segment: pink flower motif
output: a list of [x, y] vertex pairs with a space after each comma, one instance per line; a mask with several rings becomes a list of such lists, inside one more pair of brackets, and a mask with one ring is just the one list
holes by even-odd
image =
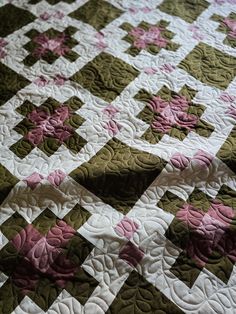
[[40, 128], [36, 128], [26, 134], [26, 139], [32, 144], [35, 146], [36, 146], [42, 142], [43, 140], [43, 130]]
[[42, 87], [47, 86], [45, 85], [49, 84], [49, 80], [45, 77], [41, 75], [41, 76], [37, 78], [37, 79], [33, 81], [37, 86]]
[[227, 228], [218, 220], [214, 218], [207, 214], [205, 214], [201, 221], [200, 225], [195, 231], [188, 244], [186, 249], [190, 257], [195, 260], [195, 261], [200, 267], [204, 267], [208, 260], [208, 259], [212, 252], [224, 235]]
[[188, 27], [188, 31], [189, 29], [193, 34], [193, 38], [197, 40], [202, 40], [204, 37], [202, 33], [201, 35], [201, 31], [200, 28], [196, 25], [191, 25]]
[[98, 32], [95, 34], [95, 38], [99, 39], [100, 40], [101, 40], [105, 37], [103, 33], [102, 32]]
[[53, 16], [54, 18], [61, 19], [65, 16], [63, 12], [59, 11], [56, 11], [54, 15]]
[[162, 48], [166, 47], [168, 41], [164, 38], [161, 35], [161, 33], [162, 29], [158, 27], [154, 26], [151, 26], [148, 31], [146, 31], [143, 29], [139, 27], [135, 27], [128, 33], [134, 37], [134, 45], [135, 47], [140, 49], [144, 49], [150, 44], [154, 44], [157, 46]]
[[100, 42], [96, 43], [96, 48], [100, 49], [101, 50], [105, 49], [107, 46], [107, 44], [105, 42], [99, 41]]
[[158, 95], [150, 101], [149, 105], [151, 109], [156, 112], [160, 114], [153, 120], [152, 127], [156, 130], [162, 133], [166, 133], [171, 130], [172, 126], [176, 125], [190, 130], [194, 128], [198, 121], [198, 117], [192, 114], [185, 113], [185, 110], [190, 106], [186, 98], [182, 96], [176, 96], [169, 102], [163, 101]]
[[[74, 235], [75, 231], [72, 227], [68, 225], [63, 221], [58, 221], [56, 225], [49, 230], [46, 236], [42, 236], [32, 225], [28, 225], [25, 229], [23, 229], [13, 238], [11, 242], [14, 246], [18, 252], [25, 256], [25, 259], [29, 262], [34, 269], [47, 274], [48, 275], [52, 275], [52, 266], [55, 260], [60, 254], [63, 248]], [[60, 274], [56, 271], [59, 269], [54, 269], [54, 277]]]
[[236, 39], [236, 20], [231, 19], [227, 18], [226, 17], [223, 21], [223, 22], [230, 30], [230, 31], [228, 35], [233, 38]]
[[30, 114], [29, 112], [28, 117], [29, 120], [37, 125], [39, 125], [43, 123], [45, 121], [46, 121], [49, 116], [45, 111], [38, 109], [33, 110]]
[[141, 8], [141, 11], [144, 13], [148, 13], [152, 11], [152, 9], [148, 7], [145, 7]]
[[205, 167], [209, 167], [212, 162], [214, 157], [208, 153], [202, 150], [198, 150], [196, 154], [194, 156], [192, 160], [198, 163], [200, 166]]
[[42, 110], [38, 109], [34, 110], [28, 115], [28, 119], [36, 125], [36, 128], [32, 130], [26, 135], [26, 139], [28, 139], [35, 147], [43, 141], [44, 137], [51, 136], [57, 139], [61, 142], [63, 142], [71, 136], [73, 132], [73, 128], [70, 126], [64, 125], [65, 120], [69, 118], [69, 110], [67, 106], [60, 106], [55, 110], [54, 114], [50, 115], [46, 112]]
[[160, 69], [160, 70], [164, 72], [169, 73], [173, 72], [175, 70], [175, 66], [170, 64], [165, 64], [161, 66]]
[[5, 47], [8, 43], [5, 39], [1, 38], [0, 39], [0, 48], [1, 48]]
[[107, 122], [106, 122], [104, 126], [105, 129], [109, 131], [108, 132], [110, 136], [114, 136], [120, 131], [121, 127], [121, 125], [116, 122], [117, 121], [111, 120]]
[[193, 25], [193, 24], [189, 26], [188, 29], [189, 30], [193, 32], [200, 30], [198, 29], [200, 28], [196, 25]]
[[155, 74], [157, 71], [158, 70], [151, 67], [146, 68], [144, 69], [144, 73], [151, 75]]
[[53, 83], [54, 81], [55, 85], [60, 86], [64, 85], [67, 79], [63, 76], [59, 74], [58, 74], [53, 78]]
[[177, 212], [176, 217], [176, 218], [183, 222], [188, 226], [193, 229], [197, 229], [200, 225], [205, 213], [199, 210], [198, 210], [191, 205], [190, 204], [186, 204]]
[[203, 40], [204, 38], [204, 36], [198, 32], [194, 32], [193, 34], [193, 38], [197, 40]]
[[112, 119], [113, 118], [115, 117], [116, 113], [117, 113], [120, 111], [111, 104], [110, 104], [103, 109], [103, 113], [108, 117]]
[[97, 48], [102, 50], [106, 48], [107, 46], [107, 45], [104, 41], [104, 37], [105, 37], [103, 33], [101, 32], [97, 32], [95, 36], [96, 39], [98, 39], [98, 43], [97, 41], [96, 46]]
[[235, 106], [231, 104], [231, 105], [226, 112], [226, 114], [227, 114], [233, 118], [236, 119], [236, 104]]
[[116, 225], [115, 230], [117, 233], [121, 235], [126, 237], [129, 241], [130, 240], [136, 230], [138, 229], [139, 225], [131, 219], [127, 217], [125, 217]]
[[190, 158], [183, 155], [184, 154], [178, 153], [176, 153], [171, 157], [170, 162], [171, 162], [173, 166], [182, 171], [183, 170], [188, 167], [188, 166], [190, 162]]
[[138, 13], [139, 10], [135, 7], [131, 7], [128, 9], [130, 13], [134, 14]]
[[56, 187], [58, 187], [63, 181], [66, 176], [66, 175], [63, 171], [59, 170], [55, 170], [54, 172], [50, 173], [48, 177], [47, 178], [47, 179], [50, 183]]
[[3, 48], [9, 43], [5, 40], [6, 39], [0, 38], [0, 59], [5, 57], [7, 54]]
[[33, 191], [36, 187], [41, 181], [44, 177], [40, 174], [36, 172], [33, 173], [29, 176], [23, 180], [27, 185], [28, 186], [29, 186]]
[[131, 266], [134, 267], [136, 267], [138, 263], [140, 263], [142, 259], [144, 256], [144, 252], [138, 247], [131, 242], [130, 241], [120, 250], [119, 254], [119, 258], [123, 259], [126, 262]]
[[5, 51], [0, 49], [0, 59], [5, 57], [7, 54]]
[[227, 102], [231, 103], [235, 101], [236, 100], [236, 96], [232, 95], [230, 95], [227, 93], [222, 93], [220, 97], [218, 98], [225, 102]]
[[214, 199], [210, 207], [207, 214], [213, 218], [219, 221], [226, 227], [227, 227], [231, 224], [232, 220], [234, 217], [234, 209], [221, 203], [221, 202], [216, 199], [215, 201]]
[[34, 38], [34, 42], [38, 44], [38, 47], [35, 49], [34, 54], [37, 58], [39, 58], [45, 55], [46, 55], [46, 53], [50, 51], [59, 56], [62, 56], [66, 54], [71, 49], [65, 45], [66, 36], [63, 32], [62, 34], [52, 39], [50, 39], [47, 35], [43, 34], [40, 34]]
[[46, 11], [40, 15], [40, 19], [44, 20], [45, 21], [50, 19], [51, 15], [47, 12]]

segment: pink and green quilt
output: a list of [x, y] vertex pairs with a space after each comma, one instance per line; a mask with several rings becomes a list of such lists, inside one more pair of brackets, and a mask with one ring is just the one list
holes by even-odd
[[0, 314], [236, 314], [236, 0], [0, 0]]

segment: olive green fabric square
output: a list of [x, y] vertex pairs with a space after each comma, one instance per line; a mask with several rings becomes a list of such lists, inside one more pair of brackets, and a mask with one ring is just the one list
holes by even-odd
[[135, 149], [116, 139], [112, 139], [93, 157], [87, 162], [86, 162], [70, 173], [71, 177], [104, 201], [125, 214], [129, 211], [136, 202], [156, 177], [160, 174], [166, 163], [165, 161], [158, 157], [149, 153]]
[[198, 17], [209, 5], [209, 3], [205, 0], [184, 0], [186, 1], [180, 0], [164, 0], [159, 6], [158, 8], [162, 11], [168, 14], [180, 17], [181, 18], [187, 22], [190, 23], [194, 22]]
[[82, 7], [80, 7], [75, 11], [69, 14], [69, 16], [78, 20], [80, 20], [85, 23], [89, 24], [95, 28], [98, 31], [105, 27], [108, 24], [120, 16], [123, 12], [123, 11], [104, 0], [89, 0], [89, 1], [85, 3]]
[[7, 4], [1, 7], [0, 8], [0, 37], [4, 37], [10, 34], [28, 24], [34, 21], [36, 17], [33, 14], [26, 10], [17, 7], [11, 4]]
[[186, 251], [184, 251], [180, 253], [180, 254], [173, 265], [170, 270], [177, 278], [183, 282], [188, 286], [191, 288], [200, 274], [202, 270], [201, 268], [197, 266], [197, 265], [193, 259], [189, 257]]
[[73, 75], [70, 79], [76, 82], [82, 86], [87, 89], [94, 95], [103, 99], [108, 102], [113, 101], [123, 90], [126, 86], [136, 78], [139, 73], [139, 71], [132, 66], [122, 60], [107, 53], [102, 52], [91, 61], [85, 65], [82, 69]]
[[199, 43], [186, 57], [180, 64], [178, 67], [184, 70], [197, 79], [203, 83], [212, 86], [216, 87], [223, 90], [227, 88], [236, 75], [236, 58], [204, 43]]
[[0, 63], [0, 96], [1, 94], [0, 101], [0, 106], [2, 105], [15, 95], [17, 92], [19, 90], [30, 84], [30, 81], [25, 78], [19, 74], [12, 70], [4, 64]]
[[226, 284], [228, 283], [230, 277], [234, 267], [234, 262], [230, 260], [231, 259], [227, 257], [216, 251], [213, 251], [209, 259], [208, 258], [208, 262], [206, 265], [206, 269], [212, 273]]

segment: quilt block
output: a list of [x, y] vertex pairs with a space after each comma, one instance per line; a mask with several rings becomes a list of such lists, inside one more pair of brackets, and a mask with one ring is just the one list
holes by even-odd
[[0, 8], [0, 314], [219, 314], [236, 314], [236, 125], [236, 0], [1, 0]]

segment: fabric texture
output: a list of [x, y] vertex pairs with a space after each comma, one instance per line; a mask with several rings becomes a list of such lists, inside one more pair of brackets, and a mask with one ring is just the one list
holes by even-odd
[[236, 31], [236, 0], [0, 0], [0, 236], [0, 314], [236, 314], [236, 309]]

